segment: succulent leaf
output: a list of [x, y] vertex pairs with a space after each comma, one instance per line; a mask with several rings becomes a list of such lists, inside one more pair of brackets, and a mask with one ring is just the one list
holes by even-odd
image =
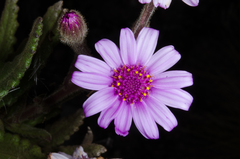
[[14, 35], [19, 25], [17, 21], [17, 19], [19, 8], [16, 3], [19, 1], [17, 0], [6, 0], [4, 9], [1, 16], [0, 25], [0, 59], [3, 63], [5, 61], [9, 54], [11, 54], [13, 51], [13, 45], [15, 44], [16, 40], [15, 36]]
[[19, 83], [25, 72], [29, 67], [31, 63], [32, 59], [33, 56], [36, 51], [38, 45], [39, 37], [41, 36], [42, 32], [42, 18], [38, 17], [35, 21], [27, 43], [23, 51], [20, 55], [16, 56], [12, 62], [5, 63], [4, 65], [0, 70], [0, 100], [10, 92], [8, 91], [16, 87]]
[[38, 72], [44, 67], [45, 63], [52, 52], [54, 47], [59, 41], [59, 37], [57, 29], [58, 19], [59, 18], [62, 11], [63, 0], [58, 2], [53, 5], [54, 6], [49, 7], [47, 11], [43, 17], [43, 33], [41, 37], [39, 42], [39, 46], [40, 46], [36, 55], [33, 62], [37, 66], [39, 66], [38, 71], [37, 69]]
[[79, 109], [78, 111], [71, 115], [67, 117], [62, 118], [54, 123], [50, 126], [46, 128], [48, 132], [50, 132], [52, 136], [52, 140], [48, 145], [49, 147], [53, 147], [57, 146], [61, 144], [66, 140], [68, 140], [73, 133], [76, 132], [83, 123], [84, 115], [84, 113], [82, 109]]
[[83, 145], [82, 146], [84, 150], [88, 155], [90, 157], [100, 156], [101, 154], [106, 152], [107, 150], [105, 147], [99, 144], [97, 144], [91, 143], [93, 144]]
[[19, 139], [21, 138], [17, 135], [14, 135], [7, 133], [2, 132], [4, 131], [0, 131], [0, 158], [5, 159], [17, 159], [15, 158], [22, 159], [42, 159], [47, 157], [41, 152], [41, 148], [39, 146], [33, 145], [27, 140], [25, 139]]
[[36, 128], [26, 124], [21, 124], [14, 123], [10, 124], [6, 124], [6, 129], [14, 133], [20, 134], [20, 135], [24, 137], [37, 138], [42, 139], [48, 141], [52, 140], [51, 139], [51, 134], [45, 130], [44, 129]]

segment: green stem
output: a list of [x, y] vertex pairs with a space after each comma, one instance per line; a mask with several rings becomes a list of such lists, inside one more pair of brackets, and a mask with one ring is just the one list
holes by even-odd
[[[61, 87], [53, 93], [47, 97], [43, 99], [38, 97], [34, 98], [33, 103], [29, 105], [24, 109], [20, 112], [13, 116], [12, 116], [6, 120], [9, 123], [20, 123], [30, 119], [33, 119], [40, 114], [45, 113], [43, 114], [47, 113], [53, 109], [60, 104], [80, 94], [84, 89], [75, 85], [71, 81], [72, 74], [75, 69], [76, 71], [74, 64], [77, 58], [77, 54], [75, 54], [75, 57], [72, 64], [71, 64], [67, 75]], [[81, 54], [91, 54], [88, 52], [90, 52], [88, 48], [87, 49], [85, 44], [81, 49]]]
[[145, 27], [149, 26], [150, 20], [153, 14], [156, 9], [156, 8], [153, 3], [152, 1], [151, 3], [147, 4], [144, 5], [144, 8], [143, 8], [139, 17], [135, 23], [132, 29], [133, 32], [135, 36], [136, 39], [138, 35], [142, 28]]

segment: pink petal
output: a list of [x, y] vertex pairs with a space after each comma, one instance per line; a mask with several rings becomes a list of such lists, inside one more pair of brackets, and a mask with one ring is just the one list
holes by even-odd
[[126, 29], [121, 29], [120, 36], [120, 51], [123, 63], [131, 65], [136, 64], [137, 56], [137, 52], [136, 41], [133, 32], [128, 28], [124, 28]]
[[112, 74], [111, 70], [112, 70], [106, 63], [101, 60], [98, 59], [90, 56], [83, 55], [79, 55], [75, 64], [75, 67], [82, 71], [83, 72], [91, 72], [100, 74], [108, 76], [111, 76]]
[[123, 136], [129, 135], [128, 134], [128, 132], [130, 129], [132, 121], [132, 117], [131, 106], [127, 104], [123, 101], [119, 107], [118, 111], [116, 115], [116, 117], [114, 121], [115, 126], [115, 130], [116, 134]]
[[93, 90], [99, 90], [103, 88], [105, 88], [111, 85], [112, 81], [112, 78], [108, 76], [104, 76], [100, 74], [94, 73], [83, 72], [75, 71], [72, 76], [71, 81], [75, 84], [83, 88]]
[[165, 104], [171, 107], [180, 109], [184, 110], [188, 110], [191, 105], [192, 101], [193, 101], [193, 97], [187, 92], [181, 89], [171, 89], [163, 90], [155, 88], [152, 88], [151, 91], [151, 95], [157, 99], [161, 101]]
[[83, 104], [83, 108], [85, 113], [85, 117], [88, 117], [100, 112], [101, 111], [109, 108], [118, 98], [118, 96], [114, 94], [114, 88], [110, 87], [108, 87], [103, 89], [102, 89], [98, 91], [89, 97]]
[[190, 86], [193, 84], [192, 74], [188, 72], [184, 71], [166, 71], [168, 72], [164, 72], [156, 76], [152, 83], [155, 88], [164, 89], [181, 88], [185, 87]]
[[[60, 154], [68, 158], [68, 159], [72, 159], [72, 156], [67, 154], [63, 152], [59, 152], [59, 154]], [[58, 159], [59, 159], [59, 158], [58, 157]]]
[[159, 31], [154, 29], [148, 28], [143, 28], [140, 32], [137, 39], [137, 54], [138, 52], [137, 58], [138, 56], [137, 62], [138, 64], [145, 65], [145, 63], [149, 61], [153, 54], [157, 44], [159, 33]]
[[149, 96], [149, 97], [144, 100], [147, 105], [152, 116], [155, 121], [160, 125], [167, 131], [171, 131], [171, 130], [178, 125], [177, 121], [175, 117], [169, 109], [168, 109], [166, 105], [164, 105], [161, 101], [157, 99], [152, 96], [150, 96], [151, 94]]
[[147, 64], [146, 64], [148, 71], [150, 71], [151, 74], [155, 76], [156, 75], [159, 73], [163, 72], [171, 67], [178, 62], [178, 61], [181, 57], [181, 55], [175, 50], [173, 46], [166, 46], [159, 50], [155, 53]]
[[193, 7], [198, 6], [199, 0], [181, 0], [188, 5]]
[[48, 159], [72, 159], [72, 156], [68, 155], [69, 156], [65, 156], [68, 154], [64, 155], [59, 153], [50, 153], [48, 157], [50, 158]]
[[150, 1], [152, 0], [139, 0], [139, 2], [143, 4], [148, 3], [152, 2]]
[[121, 103], [121, 101], [120, 100], [116, 100], [109, 108], [102, 111], [98, 119], [98, 125], [103, 128], [106, 129], [114, 118], [115, 118], [117, 111]]
[[142, 102], [135, 103], [135, 105], [131, 106], [132, 110], [133, 119], [136, 126], [140, 132], [145, 138], [150, 139], [158, 139], [159, 137], [159, 133], [158, 128], [156, 124], [147, 107], [146, 102], [145, 104], [143, 100]]
[[159, 7], [158, 6], [165, 9], [169, 8], [170, 4], [171, 4], [171, 0], [153, 0], [153, 3], [155, 7]]
[[111, 41], [107, 39], [103, 39], [99, 41], [95, 44], [95, 48], [97, 51], [108, 65], [112, 68], [118, 68], [121, 64], [122, 66], [122, 61], [121, 59], [119, 50], [117, 46]]

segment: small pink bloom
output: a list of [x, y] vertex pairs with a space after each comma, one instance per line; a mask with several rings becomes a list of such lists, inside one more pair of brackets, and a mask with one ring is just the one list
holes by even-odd
[[91, 159], [93, 158], [89, 158], [87, 154], [88, 153], [85, 153], [82, 147], [83, 146], [79, 146], [79, 148], [78, 146], [74, 152], [73, 151], [73, 156], [71, 156], [63, 152], [55, 153], [50, 153], [48, 157], [48, 159]]
[[142, 28], [137, 39], [134, 38], [134, 34], [129, 28], [121, 29], [120, 38], [120, 49], [111, 41], [107, 39], [102, 39], [95, 44], [96, 51], [103, 57], [104, 61], [85, 55], [79, 55], [75, 65], [82, 72], [76, 71], [73, 73], [71, 81], [78, 86], [88, 89], [97, 90], [97, 92], [92, 95], [83, 103], [83, 107], [86, 117], [88, 117], [101, 112], [98, 121], [99, 126], [106, 129], [113, 119], [115, 126], [115, 131], [118, 135], [127, 136], [133, 120], [140, 133], [146, 138], [151, 139], [155, 139], [160, 138], [156, 122], [163, 127], [166, 131], [170, 131], [177, 125], [177, 121], [175, 117], [166, 105], [179, 109], [188, 110], [193, 100], [193, 96], [180, 88], [191, 86], [193, 82], [191, 73], [184, 71], [165, 71], [177, 63], [181, 56], [172, 46], [168, 46], [164, 47], [153, 54], [156, 47], [159, 34], [159, 31], [149, 28]]
[[[153, 3], [155, 7], [159, 7], [158, 6], [162, 8], [167, 9], [170, 5], [172, 0], [153, 0]], [[188, 5], [193, 7], [198, 6], [199, 0], [181, 0]], [[152, 2], [150, 1], [152, 0], [139, 0], [139, 2], [143, 4], [148, 3]]]
[[60, 19], [59, 17], [58, 28], [60, 35], [60, 40], [64, 43], [68, 44], [69, 45], [73, 45], [77, 43], [82, 43], [87, 33], [87, 27], [83, 17], [78, 11], [74, 10], [67, 11], [69, 10], [67, 9], [63, 9], [63, 13], [61, 17]]

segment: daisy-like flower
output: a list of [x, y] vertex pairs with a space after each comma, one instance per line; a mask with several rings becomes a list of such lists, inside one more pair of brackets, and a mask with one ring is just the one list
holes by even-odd
[[63, 152], [55, 153], [50, 153], [48, 157], [48, 159], [89, 159], [87, 153], [85, 153], [82, 147], [83, 146], [78, 146], [80, 147], [77, 147], [73, 154], [73, 156], [71, 156]]
[[101, 112], [98, 121], [99, 126], [103, 128], [107, 128], [111, 121], [114, 120], [115, 128], [115, 132], [119, 135], [126, 136], [128, 133], [133, 120], [140, 133], [146, 138], [151, 139], [155, 139], [159, 138], [159, 131], [156, 123], [162, 126], [165, 130], [170, 131], [177, 125], [177, 121], [175, 117], [166, 105], [184, 110], [188, 110], [193, 100], [192, 96], [180, 88], [193, 85], [192, 74], [185, 71], [170, 71], [164, 72], [175, 64], [180, 58], [180, 54], [175, 50], [173, 46], [168, 46], [164, 47], [153, 54], [156, 47], [159, 34], [159, 31], [151, 28], [143, 28], [140, 32], [136, 40], [132, 31], [128, 28], [123, 28], [120, 34], [120, 49], [111, 41], [107, 39], [102, 39], [95, 44], [95, 48], [104, 60], [104, 61], [85, 55], [79, 55], [74, 66], [83, 72], [76, 71], [73, 73], [71, 81], [75, 84], [81, 87], [97, 91], [92, 95], [83, 103], [83, 107], [86, 118], [100, 112]]
[[[160, 6], [159, 7], [166, 9], [170, 6], [172, 0], [153, 0], [153, 1], [154, 6], [156, 7]], [[198, 6], [199, 0], [181, 0], [188, 5], [193, 7]], [[139, 0], [139, 2], [143, 4], [148, 3], [150, 3], [152, 0]]]

